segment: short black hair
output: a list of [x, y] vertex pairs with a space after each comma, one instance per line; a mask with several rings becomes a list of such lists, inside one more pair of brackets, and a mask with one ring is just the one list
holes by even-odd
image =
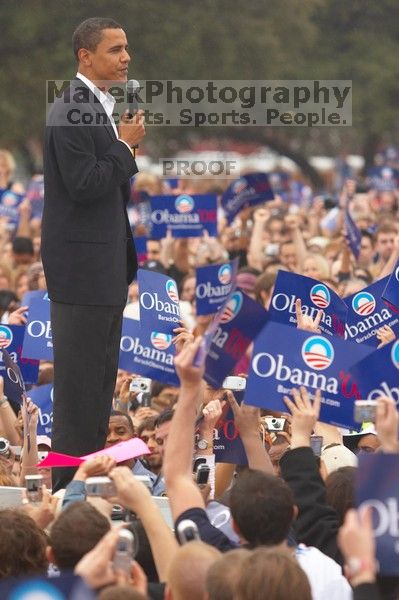
[[73, 50], [76, 60], [78, 60], [78, 53], [81, 48], [84, 48], [92, 52], [95, 51], [102, 38], [102, 31], [105, 29], [122, 29], [121, 25], [113, 19], [110, 18], [95, 17], [87, 19], [78, 25], [73, 34], [72, 39]]
[[15, 237], [12, 243], [12, 249], [15, 254], [29, 254], [34, 257], [34, 250], [33, 243], [31, 239], [27, 237]]
[[361, 237], [369, 238], [372, 244], [373, 246], [375, 242], [375, 239], [374, 234], [370, 231], [366, 229], [360, 229]]
[[232, 517], [240, 532], [248, 543], [253, 546], [265, 545], [270, 546], [282, 543], [287, 537], [294, 514], [294, 500], [292, 492], [288, 485], [279, 477], [256, 470], [248, 470], [239, 475], [230, 493], [230, 506]]
[[127, 421], [129, 430], [133, 438], [135, 435], [135, 431], [133, 423], [128, 413], [116, 410], [112, 410], [110, 414], [110, 419], [113, 417], [124, 417]]
[[175, 413], [173, 409], [167, 408], [157, 417], [155, 423], [155, 427], [160, 427], [163, 423], [171, 421]]

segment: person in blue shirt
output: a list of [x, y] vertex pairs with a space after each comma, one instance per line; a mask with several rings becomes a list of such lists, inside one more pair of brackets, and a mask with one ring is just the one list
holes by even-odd
[[[112, 411], [109, 419], [106, 443], [106, 448], [135, 437], [135, 433], [133, 424], [128, 414], [116, 410]], [[165, 494], [165, 486], [164, 479], [147, 469], [139, 459], [132, 458], [120, 463], [119, 466], [128, 466], [132, 471], [134, 475], [143, 476], [148, 476], [152, 484], [151, 494], [155, 496], [160, 496]], [[85, 482], [84, 477], [79, 477], [79, 469], [74, 478], [67, 486], [63, 502], [63, 508], [72, 502], [85, 499]], [[103, 473], [96, 473], [96, 475], [103, 474], [107, 474], [108, 470]], [[110, 463], [115, 463], [113, 459], [109, 458]]]

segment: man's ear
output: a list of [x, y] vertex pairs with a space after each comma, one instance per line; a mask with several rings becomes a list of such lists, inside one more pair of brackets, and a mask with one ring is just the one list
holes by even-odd
[[80, 48], [78, 51], [78, 62], [85, 66], [90, 66], [91, 64], [91, 55], [90, 51], [84, 48]]
[[45, 554], [48, 562], [56, 565], [53, 550], [51, 546], [47, 545], [46, 547]]
[[293, 516], [292, 520], [295, 521], [297, 519], [299, 512], [298, 506], [297, 505], [293, 505]]

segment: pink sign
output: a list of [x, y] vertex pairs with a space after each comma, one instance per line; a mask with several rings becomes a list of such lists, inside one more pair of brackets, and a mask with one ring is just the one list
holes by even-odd
[[132, 438], [132, 439], [119, 443], [99, 451], [79, 457], [75, 457], [64, 454], [54, 452], [50, 452], [46, 458], [37, 465], [37, 467], [47, 468], [54, 467], [65, 467], [78, 466], [87, 460], [93, 458], [100, 456], [111, 456], [118, 463], [144, 455], [150, 454], [150, 451], [147, 445], [139, 438]]

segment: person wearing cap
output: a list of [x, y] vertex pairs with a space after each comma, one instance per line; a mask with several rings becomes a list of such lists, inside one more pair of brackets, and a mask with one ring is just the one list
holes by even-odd
[[373, 424], [367, 424], [359, 433], [355, 433], [343, 435], [343, 445], [357, 455], [359, 452], [368, 453], [373, 453], [377, 451], [381, 444], [378, 438], [376, 430]]
[[324, 481], [328, 475], [342, 467], [358, 467], [358, 459], [354, 453], [342, 444], [334, 443], [323, 447], [322, 450], [320, 459], [320, 471]]
[[[51, 450], [51, 439], [47, 436], [43, 435], [39, 435], [37, 438], [37, 446], [39, 462], [43, 461]], [[44, 467], [42, 468], [38, 468], [38, 473], [43, 476], [43, 484], [46, 484], [47, 489], [51, 489], [52, 483], [51, 476], [52, 472], [51, 468]]]

